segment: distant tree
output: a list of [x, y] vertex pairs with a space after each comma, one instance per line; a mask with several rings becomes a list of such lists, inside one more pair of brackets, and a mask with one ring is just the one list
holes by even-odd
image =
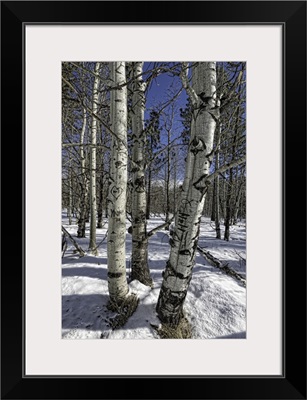
[[[169, 111], [164, 117], [164, 130], [166, 134], [166, 149], [164, 153], [165, 157], [165, 160], [163, 160], [165, 167], [165, 198], [164, 205], [165, 221], [170, 221], [171, 204], [171, 187], [170, 189], [171, 181], [171, 176], [174, 165], [173, 164], [175, 152], [172, 146], [172, 137], [173, 129], [175, 114], [175, 106], [173, 102], [169, 107]], [[169, 229], [169, 225], [167, 225], [165, 229]]]
[[96, 226], [97, 210], [96, 187], [96, 148], [98, 128], [98, 121], [96, 117], [98, 113], [99, 89], [100, 77], [99, 79], [100, 64], [98, 61], [95, 65], [95, 75], [93, 91], [92, 111], [93, 113], [92, 119], [91, 136], [90, 163], [90, 229], [89, 252], [96, 255], [97, 255], [96, 238]]
[[[225, 155], [229, 163], [231, 163], [239, 157], [242, 151], [242, 138], [245, 139], [245, 121], [243, 115], [245, 112], [245, 100], [243, 94], [242, 86], [244, 67], [244, 65], [236, 64], [231, 64], [231, 67], [239, 71], [234, 83], [232, 83], [234, 98], [228, 111], [228, 115], [231, 115], [228, 125], [227, 152]], [[232, 167], [228, 169], [227, 180], [227, 188], [225, 206], [225, 222], [224, 220], [225, 227], [224, 240], [229, 241], [230, 239], [230, 226], [234, 221], [234, 216], [236, 205], [236, 203], [239, 203], [241, 189], [238, 180], [238, 167]], [[243, 149], [245, 153], [245, 142], [243, 142]]]
[[[239, 213], [240, 209], [240, 205], [245, 202], [245, 185], [246, 181], [245, 176], [245, 168], [238, 168], [237, 171], [236, 189], [236, 193], [234, 201], [233, 218], [232, 222], [234, 226], [235, 225], [236, 225], [238, 221]], [[239, 216], [242, 218], [242, 215]]]
[[[110, 132], [103, 126], [101, 126], [100, 134], [98, 138], [97, 155], [98, 159], [97, 178], [98, 193], [97, 198], [97, 228], [100, 229], [103, 227], [103, 215], [107, 216], [107, 203], [106, 199], [108, 191], [109, 169], [110, 147]], [[103, 85], [101, 89], [100, 98], [100, 114], [108, 127], [110, 126], [110, 99], [107, 93], [107, 86]], [[106, 83], [107, 81], [109, 70], [107, 63], [103, 63], [100, 75]]]
[[[217, 175], [214, 179], [214, 195], [213, 199], [214, 217], [215, 224], [216, 236], [217, 239], [221, 239], [220, 217], [220, 204], [219, 200], [220, 194], [220, 182], [219, 175]], [[219, 123], [216, 130], [216, 141], [215, 162], [215, 170], [218, 170], [220, 167], [220, 161], [219, 154], [220, 150], [221, 124], [222, 123]]]
[[146, 176], [147, 182], [147, 196], [146, 215], [146, 219], [150, 219], [151, 203], [151, 196], [152, 180], [152, 176], [155, 171], [157, 164], [155, 159], [154, 161], [154, 153], [159, 147], [161, 131], [160, 124], [160, 116], [159, 112], [155, 110], [151, 110], [150, 113], [149, 119], [146, 123], [147, 141], [146, 151], [147, 165], [148, 163]]
[[190, 137], [191, 124], [193, 112], [192, 104], [190, 98], [188, 97], [186, 105], [184, 108], [180, 108], [180, 113], [181, 121], [183, 126], [182, 135], [182, 139], [184, 144], [188, 145]]
[[[63, 166], [63, 171], [69, 167], [69, 203], [68, 208], [70, 208], [72, 213], [76, 216], [79, 227], [78, 232], [78, 237], [80, 229], [80, 221], [82, 218], [82, 208], [84, 201], [83, 188], [84, 190], [83, 180], [88, 180], [85, 171], [85, 158], [81, 156], [85, 153], [82, 145], [78, 151], [79, 142], [83, 141], [86, 125], [86, 114], [85, 116], [78, 100], [74, 86], [79, 86], [80, 97], [84, 95], [83, 76], [79, 74], [78, 65], [67, 62], [62, 62], [62, 138], [63, 148], [62, 152]], [[65, 184], [63, 181], [63, 196], [65, 196]], [[81, 237], [85, 237], [85, 228]]]
[[148, 265], [148, 241], [146, 223], [146, 196], [145, 173], [145, 163], [146, 133], [144, 129], [145, 95], [145, 90], [146, 84], [143, 79], [142, 75], [143, 71], [143, 62], [133, 62], [131, 65], [132, 74], [131, 72], [132, 84], [131, 83], [132, 98], [131, 111], [132, 139], [131, 196], [132, 238], [132, 250], [131, 273], [131, 279], [136, 279], [145, 285], [152, 286], [153, 282], [150, 273]]
[[86, 223], [86, 218], [88, 198], [88, 177], [86, 171], [86, 155], [84, 145], [85, 139], [85, 135], [87, 123], [87, 114], [85, 109], [83, 107], [83, 121], [80, 136], [80, 150], [79, 148], [80, 156], [81, 169], [80, 184], [80, 207], [78, 223], [78, 228], [77, 235], [80, 239], [85, 237]]

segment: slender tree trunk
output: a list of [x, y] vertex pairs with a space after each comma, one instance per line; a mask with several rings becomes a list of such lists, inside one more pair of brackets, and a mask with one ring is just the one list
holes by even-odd
[[226, 201], [225, 188], [225, 179], [223, 179], [222, 182], [222, 193], [221, 193], [219, 201], [220, 201], [220, 207], [222, 215], [222, 217], [225, 221], [225, 205]]
[[101, 173], [99, 181], [99, 195], [97, 211], [97, 228], [100, 229], [102, 228], [103, 212], [103, 174]]
[[[108, 175], [106, 180], [105, 183], [106, 189], [105, 194], [106, 192], [106, 197], [108, 197], [110, 182], [110, 168], [111, 168], [109, 164], [109, 166]], [[108, 199], [106, 200], [105, 209], [105, 217], [107, 220], [108, 216]]]
[[[97, 255], [96, 240], [96, 218], [97, 214], [96, 189], [96, 143], [97, 139], [98, 123], [97, 119], [94, 116], [92, 119], [91, 141], [90, 164], [90, 232], [89, 251], [93, 254]], [[94, 80], [93, 97], [93, 103], [92, 110], [94, 115], [98, 113], [99, 86], [99, 76], [100, 64], [98, 61], [95, 66], [95, 72], [96, 76]]]
[[69, 198], [67, 214], [68, 215], [69, 225], [73, 224], [72, 223], [72, 210], [73, 206], [72, 195], [72, 183], [73, 185], [72, 172], [71, 157], [69, 154], [69, 167], [70, 165], [69, 174]]
[[86, 215], [88, 191], [88, 179], [86, 173], [85, 163], [84, 146], [84, 142], [87, 120], [86, 113], [86, 109], [83, 109], [83, 121], [80, 138], [80, 153], [81, 167], [80, 200], [80, 215], [78, 221], [78, 225], [77, 238], [85, 238], [86, 220]]
[[[167, 149], [167, 153], [166, 172], [166, 184], [165, 188], [166, 190], [165, 209], [165, 221], [168, 221], [170, 217], [169, 218], [170, 210], [170, 172], [171, 174], [170, 167], [170, 143], [171, 139], [170, 134], [170, 129], [168, 129], [167, 132], [167, 145], [168, 143]], [[168, 227], [167, 225], [165, 229], [169, 229], [169, 225]]]
[[90, 223], [90, 198], [89, 194], [86, 198], [87, 201], [86, 206], [85, 221], [86, 223]]
[[240, 204], [243, 188], [243, 182], [239, 182], [239, 186], [236, 197], [234, 206], [233, 217], [233, 224], [236, 225], [238, 220], [238, 215]]
[[212, 204], [211, 209], [211, 221], [215, 221], [216, 219], [215, 213], [216, 209], [215, 205], [216, 203], [216, 179], [214, 179], [213, 186]]
[[152, 286], [152, 280], [148, 265], [148, 245], [146, 219], [146, 201], [145, 178], [145, 158], [144, 160], [146, 137], [144, 127], [145, 93], [145, 85], [142, 79], [143, 62], [134, 62], [132, 65], [133, 82], [132, 87], [133, 92], [132, 97], [132, 111], [131, 115], [132, 125], [132, 135], [133, 139], [132, 148], [132, 159], [133, 163], [132, 170], [132, 203], [131, 207], [132, 221], [132, 252], [131, 275], [132, 280], [136, 279], [145, 285]]
[[110, 167], [110, 181], [108, 199], [108, 212], [109, 220], [107, 250], [108, 254], [108, 286], [110, 298], [110, 304], [120, 305], [127, 296], [129, 289], [126, 276], [126, 251], [125, 247], [126, 231], [126, 210], [127, 188], [127, 164], [128, 160], [127, 141], [127, 86], [120, 86], [126, 83], [126, 79], [125, 62], [110, 62], [111, 78], [115, 89], [111, 89], [111, 128], [114, 134], [112, 135]]
[[148, 174], [147, 191], [147, 197], [146, 214], [146, 219], [148, 220], [150, 219], [151, 203], [151, 188], [152, 174], [151, 165], [148, 170]]
[[[199, 235], [201, 217], [204, 205], [205, 195], [208, 187], [206, 181], [211, 163], [211, 156], [216, 122], [219, 117], [219, 103], [216, 97], [216, 62], [211, 62], [198, 63], [193, 69], [192, 78], [192, 87], [189, 86], [187, 74], [183, 72], [180, 77], [191, 99], [193, 110], [191, 129], [191, 135], [188, 152], [184, 183], [183, 184], [174, 234], [170, 242], [171, 246], [170, 256], [163, 275], [163, 281], [156, 309], [161, 322], [176, 327], [183, 316], [183, 305], [192, 276], [192, 272]], [[188, 67], [185, 62], [183, 67]]]
[[[228, 190], [227, 188], [226, 206], [225, 225], [225, 229], [224, 240], [229, 241], [230, 239], [230, 227], [233, 208], [232, 205], [233, 199], [234, 177], [234, 168], [230, 168], [229, 173]], [[239, 125], [239, 119], [240, 109], [238, 105], [236, 113], [236, 119], [234, 124], [234, 128], [235, 132], [232, 142], [232, 151], [231, 158], [230, 162], [234, 161], [236, 157], [237, 142]], [[239, 87], [239, 93], [240, 91], [240, 85]], [[239, 99], [240, 101], [240, 96]]]
[[240, 221], [241, 219], [246, 217], [245, 212], [245, 201], [246, 197], [245, 188], [245, 183], [243, 183], [242, 188], [242, 194], [240, 198], [239, 211]]
[[216, 193], [215, 212], [215, 221], [216, 237], [217, 239], [221, 239], [221, 235], [220, 220], [220, 210], [218, 198], [219, 198], [219, 178], [217, 175], [216, 180]]
[[177, 200], [176, 202], [177, 196], [177, 192], [176, 188], [177, 182], [177, 171], [178, 157], [177, 150], [175, 150], [175, 155], [174, 168], [173, 185], [173, 216], [176, 212], [176, 206]]
[[[217, 239], [221, 239], [220, 218], [220, 207], [219, 203], [220, 191], [220, 187], [219, 176], [218, 174], [214, 180], [215, 186], [215, 201], [214, 205], [215, 211], [215, 221], [216, 237]], [[220, 167], [220, 162], [219, 151], [220, 143], [221, 129], [221, 125], [219, 122], [219, 125], [217, 129], [217, 146], [215, 158], [216, 166], [217, 171]]]
[[225, 216], [225, 227], [224, 240], [229, 241], [230, 237], [230, 228], [231, 208], [232, 189], [233, 185], [233, 168], [230, 168], [229, 175], [229, 179], [227, 182], [228, 185], [226, 198], [225, 211], [226, 215]]

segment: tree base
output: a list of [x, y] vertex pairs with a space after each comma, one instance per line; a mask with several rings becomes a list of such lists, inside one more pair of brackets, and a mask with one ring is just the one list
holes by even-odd
[[110, 325], [112, 329], [113, 330], [117, 329], [125, 325], [129, 318], [136, 310], [139, 303], [139, 298], [135, 295], [137, 294], [131, 293], [133, 294], [129, 295], [119, 304], [114, 301], [110, 300], [107, 306], [108, 309], [117, 313], [117, 315], [113, 318], [109, 320]]
[[144, 285], [152, 288], [153, 286], [153, 280], [150, 274], [150, 271], [147, 263], [143, 262], [141, 263], [132, 261], [131, 275], [130, 277], [131, 281], [136, 280], [137, 280]]
[[88, 250], [88, 254], [95, 256], [99, 256], [97, 255], [99, 254], [97, 249], [93, 249], [89, 248]]
[[161, 327], [157, 327], [159, 328], [154, 327], [156, 330], [161, 339], [192, 339], [192, 329], [190, 324], [188, 320], [184, 317], [182, 317], [177, 327], [173, 327], [169, 325], [165, 324], [162, 324]]
[[136, 280], [137, 280], [144, 285], [149, 287], [152, 288], [153, 288], [154, 284], [152, 279], [150, 275], [148, 276], [141, 275], [143, 276], [141, 276], [137, 274], [133, 274], [132, 272], [131, 277], [131, 281]]
[[86, 229], [84, 224], [80, 223], [78, 224], [77, 237], [80, 238], [85, 238], [86, 236]]

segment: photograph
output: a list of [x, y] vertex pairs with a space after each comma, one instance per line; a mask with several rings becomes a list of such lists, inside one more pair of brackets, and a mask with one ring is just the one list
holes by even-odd
[[247, 63], [243, 61], [146, 62], [142, 61], [78, 62], [62, 62], [62, 176], [62, 239], [61, 243], [62, 261], [62, 339], [246, 339], [246, 314], [247, 259], [246, 252], [246, 99]]
[[306, 1], [204, 1], [193, 2], [69, 1], [5, 1], [1, 1], [1, 143], [3, 163], [2, 183], [1, 344], [0, 399], [101, 399], [306, 400], [306, 223]]

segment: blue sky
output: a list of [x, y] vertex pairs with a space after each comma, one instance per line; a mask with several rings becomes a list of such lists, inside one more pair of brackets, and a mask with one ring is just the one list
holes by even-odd
[[[161, 73], [152, 81], [146, 94], [146, 103], [145, 120], [149, 117], [150, 108], [157, 107], [159, 103], [165, 103], [170, 97], [171, 90], [175, 92], [181, 88], [181, 82], [179, 77], [175, 76], [171, 76], [167, 73]], [[186, 106], [187, 98], [186, 92], [183, 90], [181, 94], [177, 97], [175, 101], [176, 107], [174, 122], [174, 132], [175, 136], [179, 135], [183, 129], [179, 112], [180, 108], [184, 108]], [[153, 68], [153, 63], [151, 62], [144, 62], [144, 71]], [[144, 81], [148, 76], [149, 75], [144, 75]], [[162, 132], [162, 141], [163, 139], [163, 130]], [[169, 111], [166, 108], [165, 112]], [[162, 121], [162, 115], [161, 118]]]

